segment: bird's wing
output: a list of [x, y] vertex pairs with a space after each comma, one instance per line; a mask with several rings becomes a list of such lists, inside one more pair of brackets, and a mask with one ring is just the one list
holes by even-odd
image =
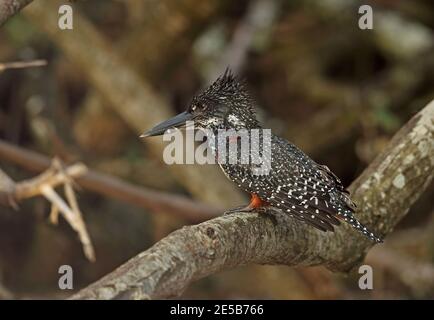
[[[375, 242], [382, 242], [381, 238], [376, 235], [354, 217], [355, 206], [339, 179], [325, 166], [318, 164], [293, 145], [283, 139], [273, 136], [273, 149], [270, 174], [260, 176], [254, 175], [256, 167], [252, 165], [245, 165], [233, 167], [229, 166], [222, 166], [229, 178], [235, 182], [240, 187], [252, 194], [256, 194], [260, 199], [279, 209], [293, 217], [303, 221], [312, 226], [323, 231], [333, 231], [335, 226], [339, 225], [340, 221], [344, 221]], [[230, 171], [235, 170], [236, 174]]]
[[288, 177], [285, 183], [274, 188], [269, 196], [265, 200], [272, 205], [293, 216], [308, 223], [317, 228], [324, 231], [334, 231], [333, 226], [337, 226], [341, 223], [337, 218], [337, 210], [331, 198], [326, 185], [320, 180], [310, 177], [305, 179], [304, 176]]
[[[279, 168], [273, 168], [279, 174], [273, 174], [262, 178], [262, 183], [266, 186], [261, 188], [260, 197], [274, 207], [276, 207], [296, 218], [302, 220], [311, 225], [323, 231], [333, 231], [335, 226], [340, 224], [339, 216], [341, 211], [352, 211], [352, 203], [340, 181], [326, 166], [319, 165], [308, 157], [301, 151], [288, 143], [280, 146], [285, 149], [277, 155], [281, 159], [278, 159]], [[287, 148], [291, 148], [290, 152], [285, 152]], [[348, 200], [348, 204], [344, 200]]]

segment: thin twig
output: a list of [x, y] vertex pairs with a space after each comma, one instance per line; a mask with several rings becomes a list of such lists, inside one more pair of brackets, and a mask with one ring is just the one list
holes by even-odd
[[40, 194], [40, 189], [42, 185], [49, 185], [54, 188], [69, 181], [70, 178], [76, 178], [84, 175], [87, 171], [85, 164], [77, 163], [65, 169], [64, 173], [59, 172], [53, 168], [49, 168], [41, 174], [33, 178], [15, 184], [14, 195], [16, 201], [29, 198]]
[[22, 61], [10, 62], [0, 63], [0, 72], [3, 72], [4, 70], [11, 69], [21, 69], [25, 68], [38, 67], [47, 65], [47, 61], [45, 60], [35, 60], [31, 61]]
[[45, 185], [41, 187], [41, 192], [58, 210], [62, 214], [65, 219], [78, 234], [83, 247], [84, 252], [86, 257], [91, 261], [95, 261], [95, 255], [93, 247], [85, 225], [81, 217], [81, 213], [73, 208], [70, 208], [71, 204], [68, 205], [49, 185]]
[[[51, 166], [44, 172], [36, 177], [20, 182], [15, 182], [5, 173], [0, 168], [0, 191], [9, 199], [20, 200], [42, 195], [51, 203], [50, 221], [57, 225], [59, 212], [77, 233], [82, 244], [85, 256], [91, 261], [95, 261], [95, 253], [85, 224], [75, 196], [75, 193], [72, 187], [73, 181], [72, 177], [77, 177], [86, 173], [87, 169], [83, 164], [76, 164], [64, 169], [59, 159], [55, 158]], [[67, 203], [58, 195], [54, 189], [58, 185], [64, 186]]]

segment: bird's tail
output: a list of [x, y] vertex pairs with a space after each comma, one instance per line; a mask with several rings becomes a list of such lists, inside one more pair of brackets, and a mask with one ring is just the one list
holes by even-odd
[[382, 238], [376, 235], [365, 226], [356, 219], [353, 214], [350, 210], [347, 210], [344, 215], [343, 220], [349, 224], [355, 229], [371, 240], [377, 243], [381, 243], [383, 242]]

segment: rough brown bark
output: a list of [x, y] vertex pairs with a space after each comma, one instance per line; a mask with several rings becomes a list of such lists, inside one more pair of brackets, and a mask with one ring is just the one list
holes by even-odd
[[[253, 263], [264, 264], [281, 264], [291, 266], [302, 266], [323, 265], [334, 271], [349, 271], [362, 260], [372, 243], [346, 225], [339, 227], [335, 233], [323, 233], [301, 223], [278, 214], [268, 215], [249, 213], [237, 213], [227, 216], [223, 216], [197, 225], [185, 227], [172, 233], [148, 250], [138, 255], [110, 274], [73, 296], [72, 299], [104, 299], [131, 298], [135, 299], [164, 298], [179, 295], [193, 281], [222, 270]], [[393, 138], [386, 149], [364, 172], [350, 187], [353, 197], [359, 208], [357, 214], [358, 218], [378, 233], [387, 235], [401, 219], [430, 183], [434, 174], [434, 100], [407, 123]]]
[[34, 0], [0, 0], [0, 27], [10, 18], [20, 11], [23, 8], [31, 2]]

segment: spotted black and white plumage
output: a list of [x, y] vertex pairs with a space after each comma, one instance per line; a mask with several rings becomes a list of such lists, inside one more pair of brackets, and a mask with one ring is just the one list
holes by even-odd
[[[349, 224], [370, 239], [376, 242], [382, 242], [382, 240], [356, 219], [354, 215], [355, 206], [341, 182], [326, 166], [319, 165], [291, 143], [280, 137], [271, 135], [271, 172], [266, 175], [255, 175], [253, 170], [255, 165], [238, 163], [234, 164], [220, 164], [226, 176], [244, 190], [259, 197], [263, 201], [289, 215], [323, 231], [331, 231], [343, 221]], [[219, 78], [208, 88], [192, 100], [190, 110], [195, 116], [196, 125], [203, 128], [210, 129], [215, 132], [219, 129], [252, 129], [261, 128], [256, 118], [252, 100], [248, 95], [241, 84], [228, 70], [223, 76]], [[218, 148], [214, 143], [213, 150], [218, 153]]]

